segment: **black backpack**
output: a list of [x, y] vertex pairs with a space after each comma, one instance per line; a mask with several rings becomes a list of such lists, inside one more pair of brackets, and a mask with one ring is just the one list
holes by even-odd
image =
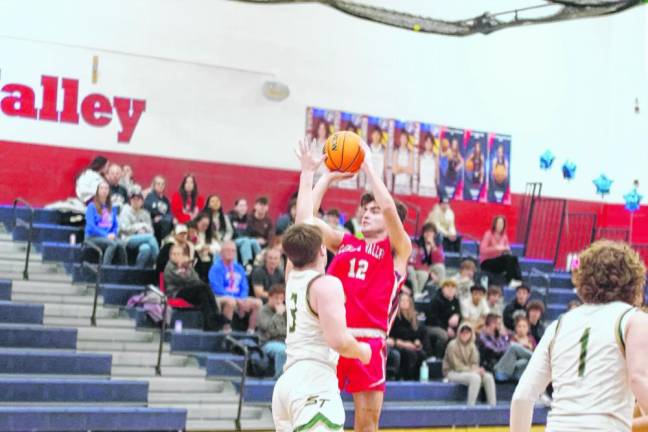
[[[238, 341], [247, 348], [249, 354], [249, 358], [247, 371], [247, 375], [251, 377], [261, 378], [270, 376], [272, 373], [270, 359], [257, 343], [255, 340], [243, 338]], [[232, 345], [231, 350], [232, 353], [240, 355], [245, 355], [239, 347]]]

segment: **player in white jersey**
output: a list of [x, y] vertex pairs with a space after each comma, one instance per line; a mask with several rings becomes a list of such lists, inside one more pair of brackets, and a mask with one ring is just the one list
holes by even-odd
[[316, 431], [333, 431], [342, 430], [345, 418], [344, 409], [338, 388], [336, 369], [339, 355], [360, 360], [366, 364], [372, 358], [370, 345], [358, 341], [351, 335], [346, 326], [343, 286], [338, 278], [324, 274], [327, 255], [321, 231], [315, 225], [297, 224], [287, 230], [283, 237], [282, 246], [289, 260], [286, 286], [287, 324], [288, 328], [286, 342], [287, 359], [283, 374], [275, 385], [272, 401], [272, 411], [276, 430], [289, 432]]
[[648, 315], [635, 307], [643, 302], [643, 289], [645, 282], [645, 268], [639, 255], [623, 242], [598, 241], [581, 254], [579, 268], [574, 271], [572, 278], [583, 305], [564, 314], [548, 328], [536, 349], [514, 393], [511, 408], [511, 432], [526, 432], [530, 430], [534, 402], [551, 381], [554, 389], [552, 408], [549, 414], [546, 430], [550, 432], [601, 431], [630, 432], [635, 398], [644, 412], [648, 407]]

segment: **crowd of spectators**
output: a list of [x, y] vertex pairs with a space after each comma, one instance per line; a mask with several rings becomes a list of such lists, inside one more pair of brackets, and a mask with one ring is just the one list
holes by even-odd
[[[239, 330], [258, 334], [263, 350], [273, 361], [275, 378], [280, 375], [285, 361], [286, 311], [284, 295], [284, 275], [285, 261], [279, 238], [295, 221], [296, 203], [293, 199], [275, 224], [269, 216], [269, 200], [262, 196], [256, 198], [250, 209], [246, 198], [238, 198], [228, 212], [218, 195], [201, 195], [196, 176], [186, 175], [169, 200], [166, 179], [158, 174], [146, 190], [135, 182], [133, 170], [110, 163], [98, 156], [76, 179], [76, 196], [86, 204], [85, 237], [103, 249], [103, 263], [109, 265], [130, 265], [145, 269], [155, 268], [168, 296], [185, 300], [202, 313], [204, 330]], [[496, 404], [495, 382], [517, 380], [543, 332], [544, 303], [530, 300], [530, 288], [523, 283], [518, 261], [512, 253], [506, 234], [506, 219], [497, 216], [480, 243], [478, 261], [470, 258], [461, 260], [458, 269], [446, 269], [446, 252], [460, 252], [461, 239], [450, 203], [443, 199], [430, 213], [413, 244], [407, 283], [399, 298], [400, 307], [388, 337], [388, 367], [392, 379], [416, 380], [423, 362], [432, 357], [442, 362], [442, 374], [450, 381], [468, 385], [468, 404], [474, 404], [480, 389], [484, 388], [489, 404]], [[337, 209], [329, 209], [320, 216], [333, 228], [360, 236], [358, 216], [344, 221]], [[496, 283], [484, 283], [483, 275], [489, 280], [499, 275], [516, 291], [513, 301], [504, 306], [502, 287]]]

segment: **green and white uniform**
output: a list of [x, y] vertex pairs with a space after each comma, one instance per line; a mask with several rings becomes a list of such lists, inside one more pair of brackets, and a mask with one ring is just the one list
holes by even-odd
[[606, 304], [587, 304], [572, 310], [550, 325], [533, 355], [518, 385], [513, 398], [534, 400], [550, 381], [554, 388], [552, 408], [548, 418], [546, 432], [568, 432], [601, 431], [630, 432], [634, 402], [634, 397], [630, 387], [625, 357], [625, 330], [628, 320], [638, 310], [624, 302], [614, 302]]
[[294, 270], [290, 273], [286, 286], [287, 330], [286, 347], [287, 359], [283, 374], [277, 382], [273, 391], [272, 410], [276, 430], [289, 432], [342, 430], [345, 418], [345, 414], [339, 391], [336, 370], [339, 354], [327, 345], [320, 324], [318, 316], [313, 312], [308, 302], [308, 292], [311, 282], [322, 275], [314, 270], [298, 271]]

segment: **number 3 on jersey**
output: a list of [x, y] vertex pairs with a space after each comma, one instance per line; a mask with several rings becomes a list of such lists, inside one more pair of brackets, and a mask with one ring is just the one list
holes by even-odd
[[297, 293], [292, 293], [290, 300], [290, 306], [289, 310], [290, 312], [288, 322], [288, 329], [291, 334], [295, 331], [296, 323], [297, 301]]
[[369, 264], [367, 260], [362, 259], [357, 261], [357, 269], [356, 266], [356, 259], [354, 258], [350, 260], [350, 268], [348, 276], [352, 278], [360, 279], [361, 280], [365, 280], [366, 273], [368, 269]]

